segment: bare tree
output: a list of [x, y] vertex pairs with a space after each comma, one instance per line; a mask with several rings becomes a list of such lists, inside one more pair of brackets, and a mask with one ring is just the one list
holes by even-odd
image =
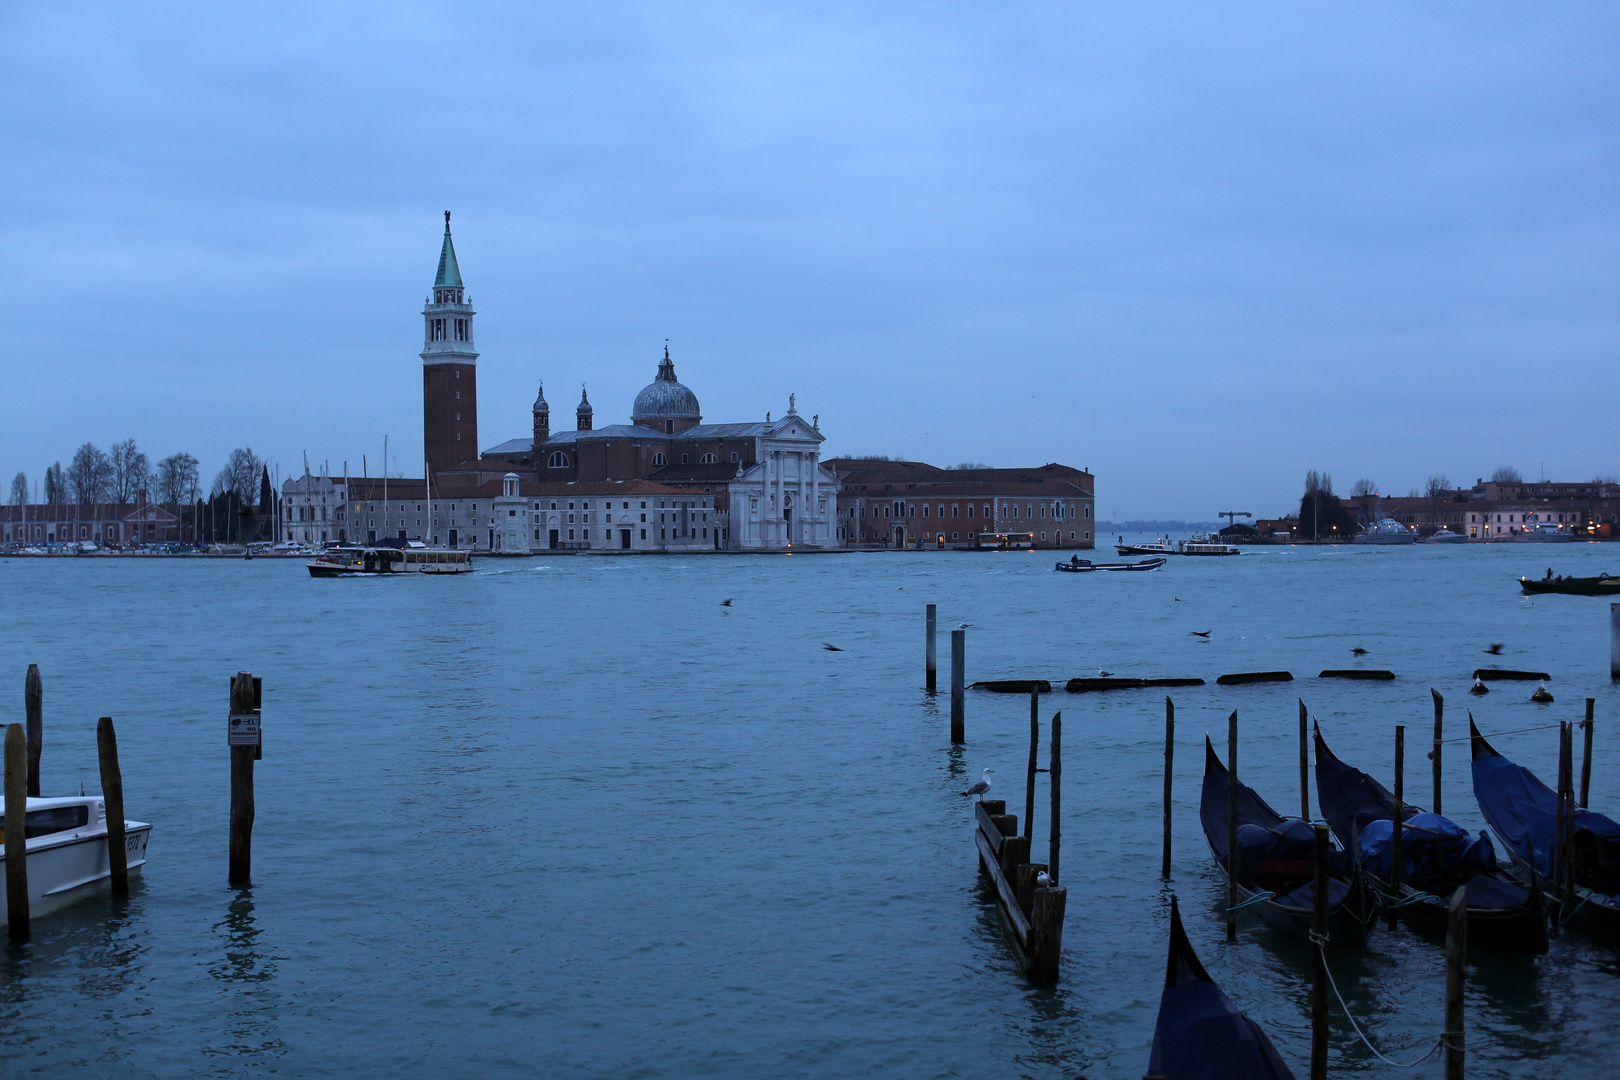
[[149, 488], [151, 481], [151, 468], [146, 454], [138, 450], [134, 438], [128, 438], [113, 445], [108, 454], [111, 468], [110, 489], [112, 501], [119, 504], [132, 503], [143, 492]]
[[1426, 494], [1432, 499], [1438, 499], [1448, 496], [1452, 490], [1452, 486], [1448, 477], [1443, 474], [1428, 477], [1426, 484]]
[[46, 468], [43, 489], [43, 499], [46, 504], [59, 504], [66, 501], [66, 487], [63, 476], [63, 468], [59, 461]]
[[160, 460], [156, 472], [156, 484], [159, 502], [167, 505], [185, 503], [195, 500], [199, 476], [197, 458], [185, 452], [178, 452]]
[[216, 495], [234, 493], [242, 506], [251, 506], [258, 492], [260, 475], [264, 467], [263, 461], [255, 455], [250, 448], [240, 448], [232, 451], [225, 465], [215, 477], [211, 494]]
[[25, 506], [28, 502], [28, 481], [24, 472], [19, 471], [12, 480], [10, 490], [10, 504], [14, 506]]
[[92, 443], [86, 442], [77, 450], [69, 466], [68, 485], [74, 500], [81, 504], [98, 504], [106, 501], [111, 474], [111, 465], [108, 456]]
[[992, 467], [987, 464], [972, 462], [963, 462], [947, 467], [947, 471], [959, 471], [988, 469]]
[[1366, 478], [1360, 478], [1354, 482], [1349, 494], [1352, 498], [1363, 499], [1377, 494], [1377, 486], [1376, 482]]
[[1523, 482], [1521, 474], [1514, 466], [1503, 466], [1496, 469], [1491, 476], [1491, 481], [1500, 484], [1518, 484]]

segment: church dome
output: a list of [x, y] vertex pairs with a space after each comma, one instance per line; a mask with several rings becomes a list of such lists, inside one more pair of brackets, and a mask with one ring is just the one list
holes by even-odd
[[640, 391], [635, 399], [632, 411], [632, 422], [675, 420], [701, 421], [699, 402], [694, 393], [676, 379], [666, 345], [665, 355], [654, 381]]

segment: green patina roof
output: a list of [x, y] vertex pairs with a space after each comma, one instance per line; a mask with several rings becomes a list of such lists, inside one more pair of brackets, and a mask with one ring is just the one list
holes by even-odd
[[434, 287], [464, 287], [460, 276], [449, 225], [449, 213], [446, 211], [446, 227]]

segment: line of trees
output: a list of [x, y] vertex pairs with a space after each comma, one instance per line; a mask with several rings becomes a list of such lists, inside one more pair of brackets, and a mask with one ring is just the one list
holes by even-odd
[[[133, 504], [143, 498], [163, 504], [191, 504], [201, 496], [199, 462], [191, 453], [180, 451], [153, 463], [132, 437], [116, 443], [105, 451], [89, 441], [79, 447], [66, 467], [57, 461], [46, 468], [37, 501], [47, 504]], [[234, 450], [214, 480], [209, 496], [234, 494], [240, 504], [268, 506], [274, 497], [269, 484], [267, 463], [248, 447]], [[18, 471], [10, 481], [9, 503], [18, 506], [34, 502], [26, 472]]]

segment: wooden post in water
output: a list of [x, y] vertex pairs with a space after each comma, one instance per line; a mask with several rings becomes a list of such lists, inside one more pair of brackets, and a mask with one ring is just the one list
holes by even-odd
[[1229, 718], [1228, 775], [1227, 867], [1228, 878], [1226, 924], [1226, 937], [1229, 942], [1235, 942], [1237, 934], [1237, 846], [1236, 842], [1237, 826], [1237, 758], [1238, 736], [1237, 713], [1234, 709]]
[[25, 706], [28, 773], [27, 793], [29, 797], [41, 797], [39, 772], [42, 749], [42, 681], [37, 664], [29, 664], [25, 681]]
[[[230, 745], [230, 790], [231, 794], [228, 880], [232, 886], [245, 886], [251, 884], [251, 840], [255, 814], [253, 781], [254, 763], [258, 748], [253, 745]], [[247, 672], [238, 672], [230, 684], [230, 712], [233, 717], [255, 713], [256, 696], [253, 676]]]
[[930, 694], [936, 693], [936, 621], [937, 605], [927, 603], [925, 619], [925, 691]]
[[1166, 707], [1164, 765], [1163, 831], [1162, 877], [1170, 877], [1172, 845], [1172, 808], [1174, 727], [1175, 723], [1173, 701], [1167, 695], [1165, 703]]
[[6, 857], [5, 862], [9, 935], [12, 943], [24, 943], [30, 938], [30, 912], [26, 852], [26, 788], [27, 784], [26, 741], [23, 725], [9, 724], [7, 728], [4, 741], [3, 763], [4, 816]]
[[1464, 1080], [1465, 1044], [1464, 989], [1467, 938], [1467, 918], [1466, 885], [1456, 890], [1450, 899], [1446, 943], [1446, 971], [1444, 1041], [1444, 1080]]
[[951, 740], [953, 744], [965, 743], [965, 719], [964, 715], [965, 679], [965, 630], [958, 629], [951, 632]]
[[1585, 698], [1584, 738], [1580, 788], [1580, 806], [1589, 807], [1588, 802], [1593, 741], [1594, 698]]
[[1313, 975], [1311, 997], [1311, 1043], [1310, 1076], [1313, 1080], [1325, 1080], [1328, 1044], [1328, 977], [1325, 954], [1325, 945], [1328, 933], [1329, 867], [1329, 827], [1317, 824], [1314, 828], [1314, 902], [1312, 918], [1312, 957]]
[[1563, 817], [1563, 829], [1558, 834], [1558, 895], [1563, 898], [1562, 912], [1571, 912], [1575, 896], [1575, 869], [1572, 864], [1575, 851], [1575, 724], [1558, 724], [1558, 810]]
[[1611, 603], [1611, 657], [1610, 661], [1611, 679], [1620, 679], [1620, 603]]
[[97, 737], [100, 774], [106, 820], [111, 892], [115, 896], [128, 896], [128, 877], [124, 801], [114, 724], [111, 717], [101, 717], [97, 725]]
[[1308, 762], [1308, 711], [1301, 697], [1298, 701], [1299, 707], [1299, 774], [1301, 789], [1301, 819], [1307, 822], [1311, 820], [1309, 801]]
[[1038, 711], [1039, 707], [1039, 691], [1032, 686], [1030, 704], [1030, 744], [1027, 768], [1025, 811], [1023, 834], [1025, 839], [1032, 839], [1036, 781], [1039, 731]]
[[1432, 779], [1433, 783], [1432, 810], [1435, 814], [1442, 814], [1442, 751], [1444, 698], [1431, 687], [1434, 709], [1434, 727], [1432, 751], [1430, 755], [1432, 762]]
[[1061, 761], [1061, 710], [1053, 716], [1051, 743], [1049, 755], [1049, 778], [1051, 790], [1051, 802], [1049, 832], [1048, 873], [1054, 886], [1059, 884], [1060, 849]]
[[[1392, 862], [1389, 882], [1392, 896], [1398, 901], [1400, 897], [1404, 856], [1403, 852], [1404, 814], [1404, 725], [1397, 725], [1395, 739], [1394, 816], [1392, 835]], [[1391, 932], [1397, 928], [1397, 909], [1393, 904], [1389, 907], [1387, 927]], [[1353, 852], [1352, 857], [1359, 861], [1359, 852]]]

